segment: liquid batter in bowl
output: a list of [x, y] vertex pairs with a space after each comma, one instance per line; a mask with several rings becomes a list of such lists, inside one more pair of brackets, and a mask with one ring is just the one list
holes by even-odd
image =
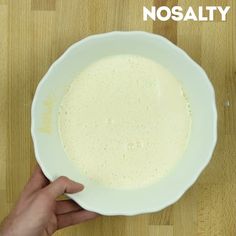
[[68, 158], [74, 162], [80, 172], [84, 175], [100, 184], [115, 188], [132, 188], [141, 187], [158, 181], [169, 173], [176, 165], [183, 155], [186, 147], [191, 129], [191, 116], [189, 104], [179, 81], [164, 67], [150, 59], [135, 55], [118, 55], [105, 57], [86, 67], [73, 81], [62, 101], [59, 113], [59, 129], [61, 140]]

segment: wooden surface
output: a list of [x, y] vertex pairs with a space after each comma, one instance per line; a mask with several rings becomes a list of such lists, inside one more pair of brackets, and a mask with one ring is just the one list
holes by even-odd
[[[60, 231], [55, 235], [108, 236], [225, 236], [236, 236], [236, 2], [232, 0], [167, 0], [152, 1], [146, 0], [0, 0], [0, 220], [8, 213], [29, 177], [35, 163], [34, 155], [30, 133], [30, 113], [31, 103], [36, 86], [53, 61], [59, 57], [69, 45], [91, 34], [116, 30], [142, 30], [163, 35], [188, 52], [207, 72], [215, 88], [218, 108], [218, 143], [212, 161], [198, 180], [177, 203], [158, 213], [142, 215], [133, 217], [101, 217], [94, 221]], [[155, 22], [142, 20], [142, 5], [150, 6], [154, 4], [178, 5], [185, 7], [191, 6], [220, 4], [232, 6], [226, 22], [220, 22], [218, 16], [215, 22]]]

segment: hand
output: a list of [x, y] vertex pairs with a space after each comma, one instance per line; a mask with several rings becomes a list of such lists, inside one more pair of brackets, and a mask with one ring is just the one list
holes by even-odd
[[57, 201], [56, 198], [65, 193], [75, 193], [83, 190], [83, 185], [75, 182], [65, 177], [60, 177], [50, 184], [43, 174], [39, 166], [37, 166], [31, 178], [25, 187], [15, 207], [7, 218], [2, 223], [1, 232], [3, 236], [45, 236], [52, 235], [57, 230], [72, 225], [80, 223], [87, 220], [95, 218], [98, 214], [84, 210], [72, 200], [65, 200]]

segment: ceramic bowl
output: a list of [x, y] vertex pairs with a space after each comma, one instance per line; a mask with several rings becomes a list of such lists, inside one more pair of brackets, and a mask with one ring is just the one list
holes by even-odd
[[[54, 62], [40, 82], [36, 90], [32, 105], [32, 124], [31, 128], [36, 158], [44, 173], [51, 181], [62, 175], [66, 176], [85, 185], [85, 189], [80, 193], [67, 195], [84, 208], [105, 215], [132, 215], [158, 211], [176, 202], [195, 181], [209, 162], [211, 158], [217, 139], [217, 115], [214, 90], [212, 85], [203, 69], [196, 63], [182, 50], [162, 36], [144, 32], [130, 32], [113, 32], [90, 36], [72, 45], [66, 51], [59, 59]], [[189, 101], [192, 112], [192, 128], [188, 146], [181, 160], [170, 174], [158, 182], [146, 187], [127, 190], [108, 188], [95, 183], [80, 174], [79, 170], [73, 164], [65, 154], [58, 132], [58, 112], [61, 101], [70, 84], [76, 75], [84, 68], [91, 63], [105, 56], [115, 55], [116, 54], [137, 54], [145, 57], [150, 58], [168, 68], [182, 84]]]

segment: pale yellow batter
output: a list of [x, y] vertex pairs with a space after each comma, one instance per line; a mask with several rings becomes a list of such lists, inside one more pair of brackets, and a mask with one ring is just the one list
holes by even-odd
[[63, 99], [59, 114], [59, 130], [66, 154], [77, 166], [79, 170], [88, 177], [103, 185], [116, 188], [131, 188], [144, 186], [160, 180], [172, 169], [181, 158], [187, 144], [191, 126], [191, 118], [189, 105], [180, 83], [176, 79], [166, 68], [149, 59], [134, 55], [118, 55], [104, 58], [92, 64], [85, 69], [75, 78]]

